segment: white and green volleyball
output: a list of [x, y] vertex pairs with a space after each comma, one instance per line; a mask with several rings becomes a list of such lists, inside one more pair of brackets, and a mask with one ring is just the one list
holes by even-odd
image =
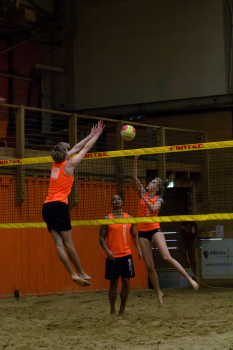
[[126, 141], [130, 141], [134, 139], [136, 135], [136, 131], [134, 127], [130, 125], [124, 125], [126, 126], [122, 127], [121, 131], [121, 135], [122, 139]]

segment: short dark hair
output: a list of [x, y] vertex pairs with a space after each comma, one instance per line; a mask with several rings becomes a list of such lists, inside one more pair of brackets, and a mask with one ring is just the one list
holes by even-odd
[[116, 194], [112, 196], [111, 201], [112, 203], [113, 201], [115, 196], [118, 196], [122, 202], [122, 200], [121, 197], [117, 194]]

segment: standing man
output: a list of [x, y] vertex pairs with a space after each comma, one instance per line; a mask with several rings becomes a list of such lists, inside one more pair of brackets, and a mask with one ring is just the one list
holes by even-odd
[[[142, 255], [138, 240], [138, 234], [134, 224], [117, 224], [113, 225], [102, 225], [100, 228], [99, 237], [99, 241], [102, 247], [105, 251], [107, 255], [106, 262], [106, 266], [105, 279], [110, 280], [109, 297], [110, 305], [111, 309], [110, 314], [114, 317], [116, 314], [115, 305], [117, 294], [117, 289], [119, 277], [120, 275], [122, 280], [121, 303], [119, 313], [120, 314], [124, 313], [129, 291], [130, 278], [135, 277], [130, 244], [130, 233], [134, 242], [134, 243], [138, 250], [139, 259], [142, 260]], [[112, 213], [105, 216], [105, 219], [124, 218], [132, 217], [122, 211], [123, 203], [119, 195], [114, 195], [111, 202], [113, 210]], [[105, 239], [107, 236], [107, 244]]]

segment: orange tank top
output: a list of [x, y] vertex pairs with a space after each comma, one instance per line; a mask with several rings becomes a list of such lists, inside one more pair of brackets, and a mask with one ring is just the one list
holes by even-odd
[[68, 204], [68, 195], [70, 194], [72, 185], [74, 180], [74, 174], [71, 176], [66, 175], [64, 171], [64, 167], [67, 161], [66, 159], [64, 162], [60, 163], [53, 163], [51, 170], [51, 175], [50, 179], [48, 196], [45, 201], [44, 203], [57, 201], [62, 202], [64, 202]]
[[[158, 216], [158, 214], [160, 210], [160, 208], [156, 211], [155, 212], [151, 212], [142, 198], [141, 197], [139, 204], [139, 216], [142, 217], [153, 217]], [[153, 223], [139, 223], [138, 226], [139, 231], [149, 231], [160, 228], [160, 224], [155, 222], [151, 222]], [[148, 193], [147, 191], [144, 195], [145, 197], [150, 203], [155, 204], [156, 199], [160, 196], [156, 196], [152, 198], [150, 198], [148, 197]]]
[[[131, 224], [115, 224], [111, 225], [108, 225], [107, 242], [108, 249], [113, 253], [115, 258], [126, 256], [130, 254], [131, 254], [130, 236], [130, 232]], [[107, 215], [110, 219], [114, 219], [114, 217], [112, 213]], [[124, 218], [128, 218], [128, 214], [124, 213]]]

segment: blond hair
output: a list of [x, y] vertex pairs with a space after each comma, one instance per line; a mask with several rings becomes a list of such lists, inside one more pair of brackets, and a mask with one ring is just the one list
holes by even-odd
[[57, 144], [52, 151], [51, 155], [55, 163], [61, 163], [65, 161], [67, 153], [70, 148], [70, 146], [69, 144], [64, 142], [61, 142]]
[[163, 196], [164, 192], [164, 184], [161, 178], [157, 177], [155, 179], [157, 182], [157, 186], [159, 189], [157, 193], [157, 195], [159, 195]]

